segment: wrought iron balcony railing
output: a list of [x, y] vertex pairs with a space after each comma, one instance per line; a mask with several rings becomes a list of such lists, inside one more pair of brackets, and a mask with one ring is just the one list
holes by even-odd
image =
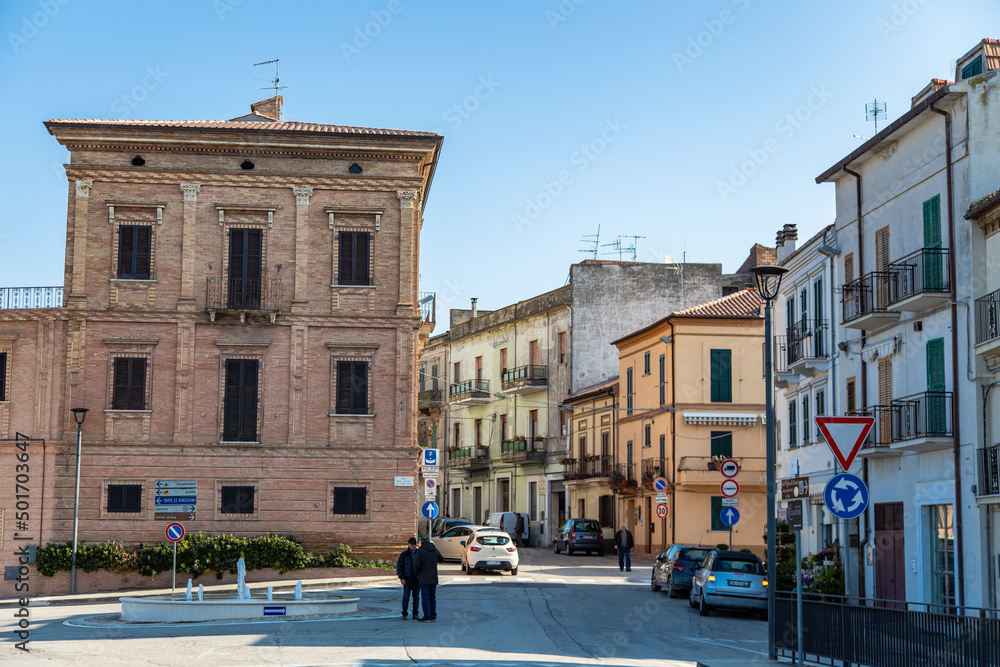
[[978, 345], [1000, 337], [1000, 289], [976, 300], [976, 344]]
[[630, 465], [626, 463], [614, 465], [609, 476], [609, 484], [613, 491], [620, 493], [626, 493], [637, 490], [639, 486], [634, 464]]
[[979, 476], [977, 490], [977, 496], [996, 495], [1000, 494], [1000, 444], [995, 444], [977, 451]]
[[543, 460], [545, 457], [545, 446], [544, 439], [540, 437], [516, 437], [501, 442], [501, 458], [506, 461], [529, 460], [534, 461]]
[[895, 270], [878, 271], [867, 274], [849, 283], [844, 284], [842, 290], [842, 308], [843, 322], [848, 322], [871, 313], [887, 311], [892, 302], [891, 295], [898, 292], [896, 285], [898, 276]]
[[[660, 468], [660, 459], [656, 458], [650, 458], [641, 460], [641, 482], [643, 487], [651, 487], [655, 479], [661, 476], [665, 476], [665, 472]], [[666, 460], [663, 462], [666, 464]]]
[[10, 287], [0, 288], [0, 309], [22, 309], [45, 308], [61, 308], [64, 290], [62, 286], [54, 286], [52, 287]]
[[586, 479], [610, 477], [612, 470], [612, 457], [609, 455], [592, 455], [579, 459], [571, 459], [567, 466], [567, 479]]
[[826, 357], [828, 353], [826, 342], [827, 326], [826, 320], [808, 319], [802, 320], [787, 328], [786, 347], [787, 358], [786, 362], [788, 366], [805, 359], [821, 359]]
[[[678, 463], [678, 471], [718, 471], [718, 465], [724, 460], [722, 457], [699, 457], [685, 456], [680, 459]], [[761, 473], [766, 472], [766, 457], [730, 457], [737, 462], [740, 467], [740, 472], [756, 472]], [[720, 483], [722, 479], [720, 472]]]
[[432, 292], [421, 292], [419, 295], [419, 302], [422, 322], [433, 323], [436, 321], [436, 293]]
[[929, 437], [949, 437], [953, 435], [953, 394], [949, 392], [927, 392], [893, 400], [889, 405], [877, 405], [854, 411], [849, 415], [871, 416], [875, 418], [875, 422], [861, 449], [868, 449], [886, 446], [903, 441]]
[[471, 397], [482, 396], [489, 399], [490, 391], [490, 381], [472, 379], [454, 383], [449, 388], [449, 394], [452, 399], [459, 400]]
[[206, 281], [206, 309], [212, 311], [249, 311], [280, 312], [281, 280], [277, 278], [267, 279], [254, 279], [230, 278], [223, 280], [218, 278], [208, 277]]
[[921, 293], [945, 293], [950, 291], [949, 277], [951, 256], [949, 249], [935, 248], [923, 248], [890, 264], [890, 270], [895, 276], [891, 284], [892, 291], [890, 295], [891, 301], [894, 303]]

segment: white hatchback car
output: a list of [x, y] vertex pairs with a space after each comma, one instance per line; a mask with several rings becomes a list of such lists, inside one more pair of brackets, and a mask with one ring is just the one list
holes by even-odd
[[518, 551], [509, 534], [493, 529], [476, 531], [467, 538], [462, 557], [462, 569], [472, 575], [477, 570], [495, 570], [508, 571], [513, 575], [517, 575], [519, 560]]
[[496, 532], [500, 530], [489, 526], [473, 525], [463, 525], [453, 527], [434, 539], [434, 544], [445, 560], [457, 561], [461, 561], [466, 542], [473, 533], [477, 531]]

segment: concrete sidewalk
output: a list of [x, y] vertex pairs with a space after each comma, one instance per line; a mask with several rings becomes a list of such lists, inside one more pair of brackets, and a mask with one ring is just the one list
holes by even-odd
[[[116, 604], [121, 597], [142, 597], [171, 594], [170, 586], [166, 588], [134, 591], [116, 591], [100, 593], [88, 593], [72, 595], [59, 595], [35, 597], [29, 597], [31, 606], [81, 605], [86, 604]], [[360, 585], [365, 586], [398, 585], [399, 581], [394, 574], [388, 575], [342, 577], [319, 579], [302, 579], [302, 591], [334, 589]], [[295, 581], [277, 580], [275, 581], [251, 582], [247, 584], [256, 597], [265, 597], [267, 586], [273, 586], [274, 592], [287, 592], [295, 589]], [[235, 598], [235, 583], [204, 585], [204, 592], [232, 591]], [[17, 598], [1, 598], [0, 608], [15, 608], [19, 606]], [[187, 584], [187, 580], [178, 582], [176, 593], [184, 594]], [[197, 583], [192, 582], [193, 596], [197, 595]]]

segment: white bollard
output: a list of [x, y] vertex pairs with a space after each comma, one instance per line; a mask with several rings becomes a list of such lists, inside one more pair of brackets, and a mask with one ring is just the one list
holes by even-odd
[[199, 603], [203, 601], [203, 585], [199, 583], [197, 595]]
[[302, 601], [302, 582], [300, 579], [295, 586], [294, 597], [296, 601]]
[[192, 601], [192, 580], [188, 579], [185, 595], [186, 601]]
[[267, 586], [267, 601], [270, 602], [272, 601], [273, 586]]

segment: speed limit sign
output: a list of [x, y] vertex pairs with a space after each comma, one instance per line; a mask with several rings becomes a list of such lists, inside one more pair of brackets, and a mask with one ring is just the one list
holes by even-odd
[[659, 503], [656, 508], [657, 517], [662, 519], [666, 517], [668, 513], [668, 508], [667, 504]]

